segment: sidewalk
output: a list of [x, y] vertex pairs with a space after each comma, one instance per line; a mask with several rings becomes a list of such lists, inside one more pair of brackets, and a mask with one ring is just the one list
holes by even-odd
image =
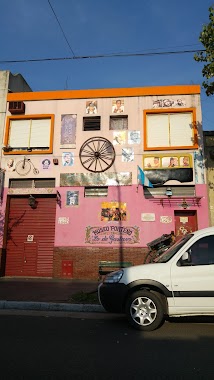
[[103, 312], [104, 310], [101, 305], [91, 304], [75, 304], [69, 302], [73, 295], [81, 292], [88, 293], [97, 291], [99, 283], [96, 281], [73, 280], [30, 278], [4, 278], [0, 278], [0, 309], [38, 310], [65, 311], [72, 311]]

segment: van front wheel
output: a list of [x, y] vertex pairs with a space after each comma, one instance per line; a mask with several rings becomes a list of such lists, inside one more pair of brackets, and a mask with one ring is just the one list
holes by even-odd
[[151, 331], [156, 329], [163, 323], [164, 319], [164, 312], [163, 307], [161, 301], [157, 295], [147, 290], [139, 290], [130, 295], [126, 303], [126, 313], [128, 320], [133, 327], [139, 330], [144, 331]]

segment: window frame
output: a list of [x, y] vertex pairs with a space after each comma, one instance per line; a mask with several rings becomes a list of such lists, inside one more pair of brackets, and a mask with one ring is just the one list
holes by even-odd
[[[123, 131], [128, 130], [128, 115], [123, 115], [119, 114], [121, 115], [110, 115], [109, 122], [109, 130], [112, 131]], [[126, 120], [127, 122], [127, 128], [117, 129], [119, 128], [111, 128], [111, 121], [115, 120], [119, 120], [121, 119]]]
[[[101, 116], [97, 115], [95, 116], [93, 115], [89, 116], [88, 115], [83, 117], [83, 131], [86, 132], [100, 131], [101, 129]], [[87, 121], [91, 120], [90, 121], [90, 123], [93, 123], [93, 120], [95, 120], [95, 118], [97, 123], [99, 120], [99, 129], [97, 128], [89, 128], [87, 129], [85, 125], [86, 124], [88, 124], [84, 122]]]
[[51, 123], [50, 128], [50, 144], [49, 149], [39, 150], [35, 150], [33, 147], [31, 152], [26, 149], [21, 150], [11, 149], [9, 147], [8, 151], [4, 151], [4, 155], [19, 155], [42, 154], [46, 154], [53, 153], [53, 142], [54, 122], [54, 114], [38, 114], [36, 115], [23, 115], [7, 116], [6, 124], [4, 141], [4, 145], [7, 147], [9, 143], [10, 125], [11, 121], [16, 120], [27, 120], [46, 119], [50, 119]]
[[[180, 109], [174, 108], [154, 109], [147, 109], [143, 111], [144, 133], [144, 149], [145, 151], [162, 150], [173, 150], [184, 149], [182, 150], [189, 149], [197, 149], [198, 147], [197, 125], [196, 120], [196, 108], [192, 107], [193, 108], [184, 108]], [[193, 141], [193, 145], [189, 146], [173, 146], [157, 147], [159, 146], [152, 147], [148, 147], [147, 144], [147, 115], [152, 114], [170, 114], [172, 113], [176, 114], [175, 113], [179, 114], [184, 113], [192, 113], [193, 132], [192, 135]]]
[[[84, 189], [84, 198], [100, 198], [107, 197], [108, 195], [108, 186], [85, 186]], [[101, 190], [102, 188], [103, 192]], [[91, 189], [91, 193], [90, 191]]]

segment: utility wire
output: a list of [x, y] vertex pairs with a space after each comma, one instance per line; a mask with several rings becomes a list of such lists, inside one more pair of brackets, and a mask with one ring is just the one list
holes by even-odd
[[148, 56], [167, 55], [180, 54], [195, 53], [204, 52], [207, 50], [203, 49], [199, 49], [195, 50], [191, 50], [173, 51], [160, 52], [146, 53], [116, 53], [100, 55], [80, 56], [67, 57], [51, 58], [40, 58], [32, 59], [10, 60], [0, 60], [0, 64], [7, 63], [23, 63], [36, 62], [53, 61], [74, 60], [92, 59], [103, 58], [113, 58], [134, 57], [144, 57]]
[[59, 20], [51, 4], [50, 0], [48, 0], [48, 2], [53, 13], [57, 21], [60, 28], [67, 43], [73, 55], [74, 58], [75, 56], [75, 54], [72, 48], [71, 47], [69, 42], [66, 36]]

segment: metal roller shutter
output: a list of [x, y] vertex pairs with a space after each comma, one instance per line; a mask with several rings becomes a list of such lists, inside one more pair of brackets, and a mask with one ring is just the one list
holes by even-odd
[[28, 205], [28, 197], [18, 197], [10, 198], [10, 202], [9, 217], [7, 233], [6, 262], [6, 276], [23, 276], [46, 277], [52, 277], [53, 269], [53, 253], [55, 230], [56, 198], [42, 198], [35, 196], [37, 203], [37, 207], [33, 209]]

